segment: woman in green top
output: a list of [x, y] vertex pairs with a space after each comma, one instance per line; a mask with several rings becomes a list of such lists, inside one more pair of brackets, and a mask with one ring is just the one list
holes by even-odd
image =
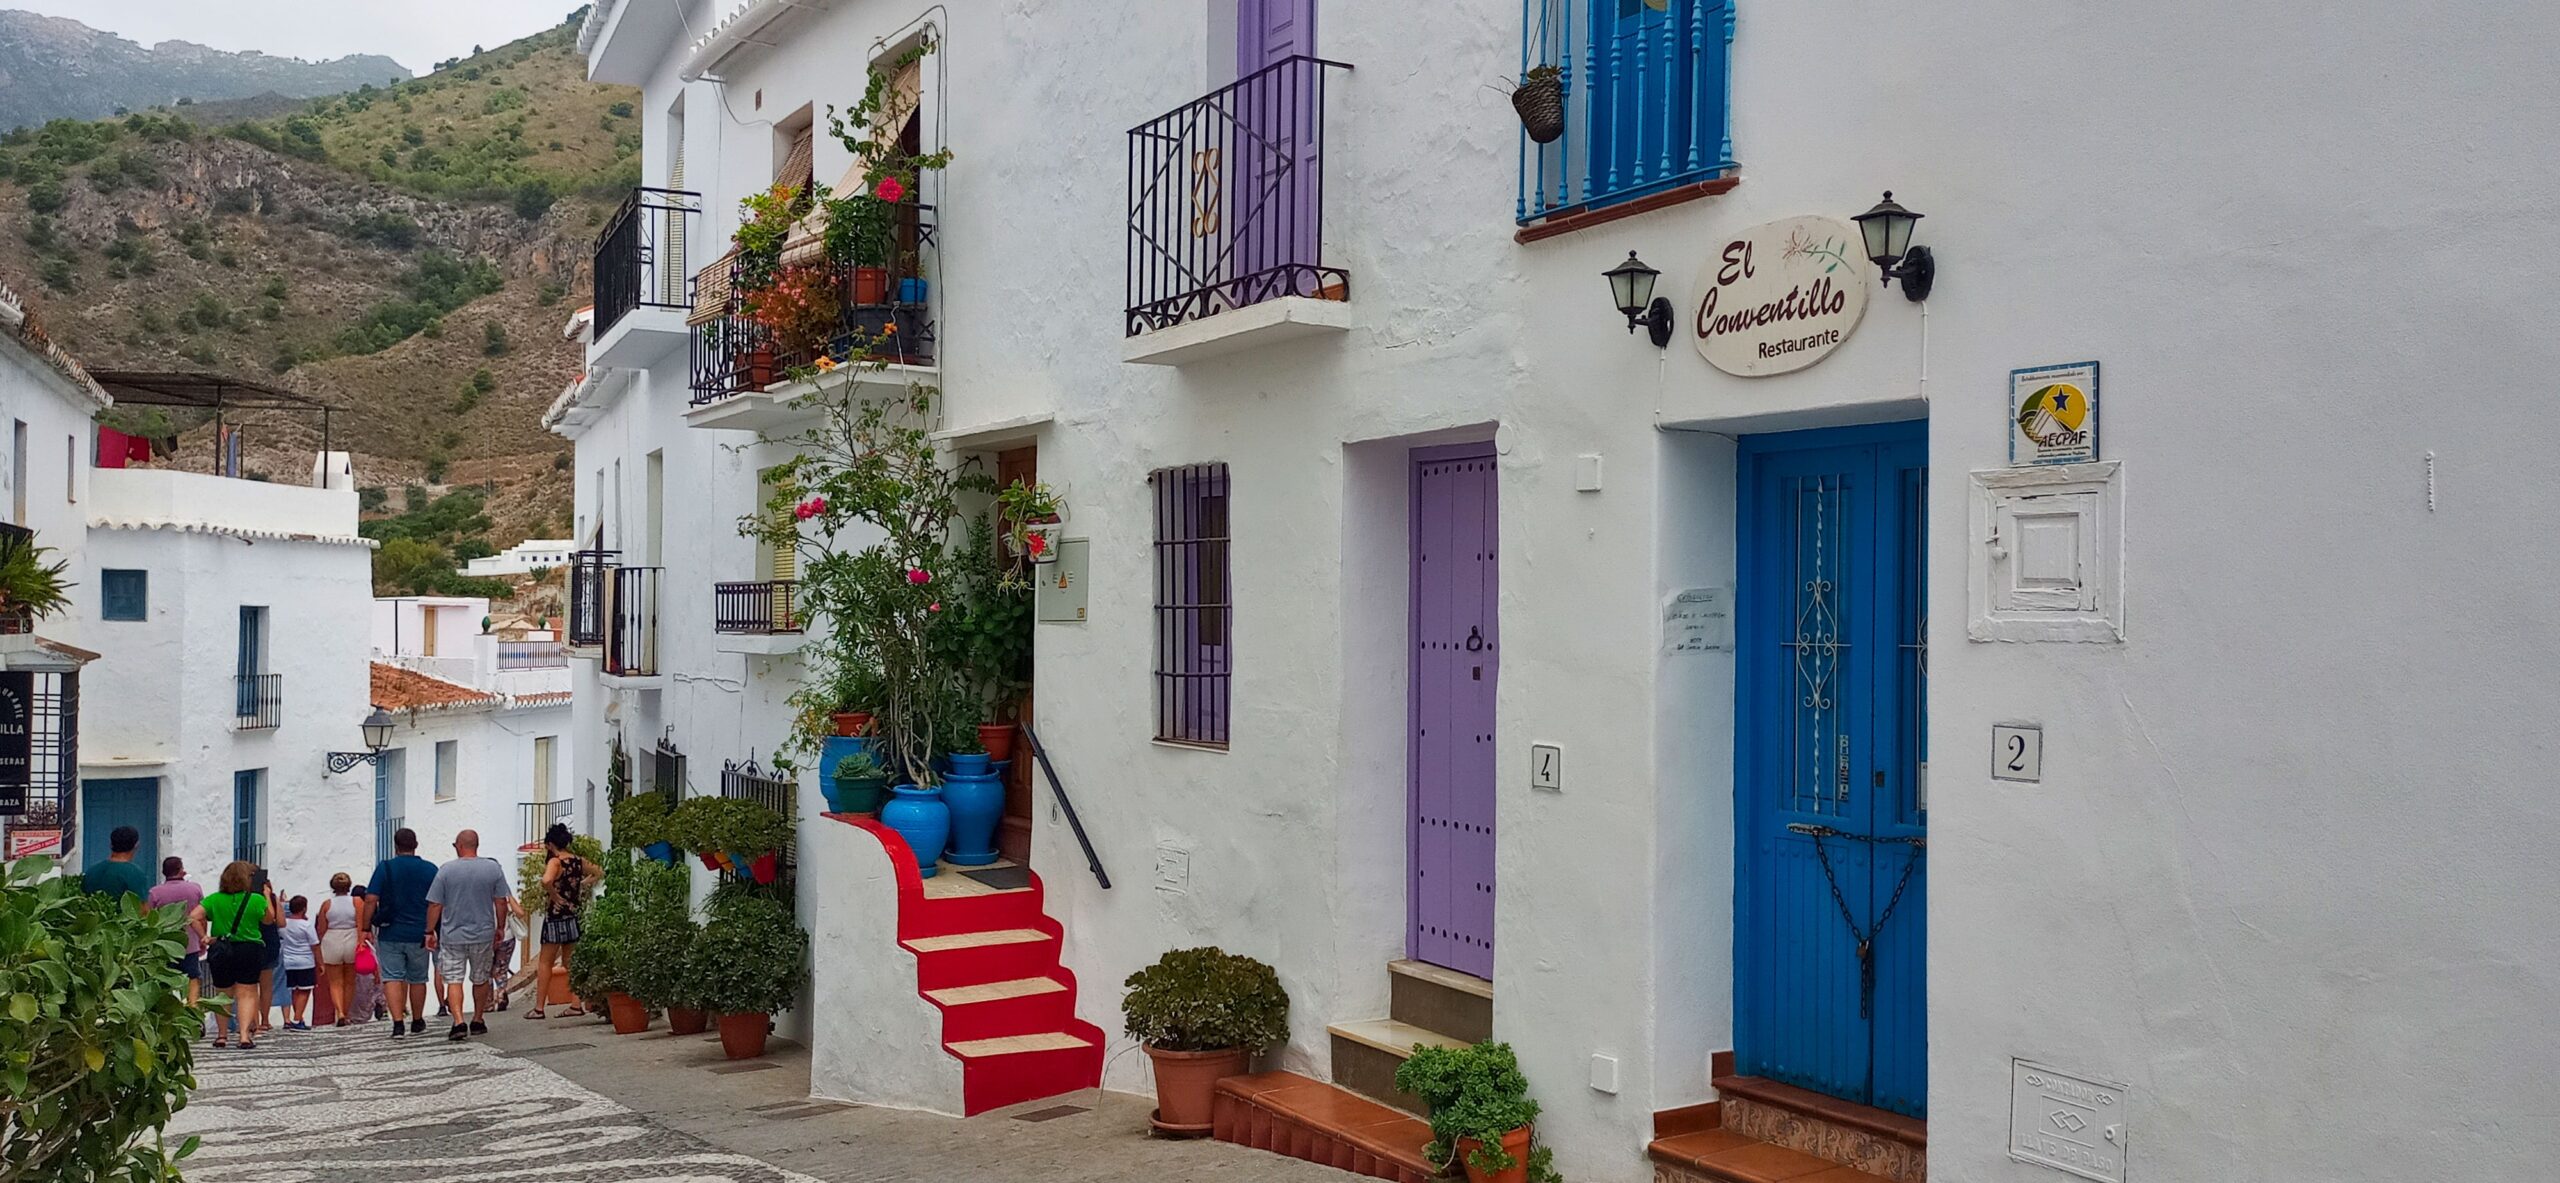
[[[254, 889], [255, 864], [244, 860], [229, 863], [220, 875], [218, 893], [204, 898], [190, 916], [206, 947], [208, 972], [214, 989], [230, 992], [229, 1031], [240, 1034], [242, 1049], [254, 1048], [255, 1027], [244, 1031], [241, 1025], [256, 1003], [260, 976], [265, 967], [265, 945], [259, 929], [268, 907], [265, 894]], [[227, 1046], [222, 1027], [218, 1027], [213, 1047]]]

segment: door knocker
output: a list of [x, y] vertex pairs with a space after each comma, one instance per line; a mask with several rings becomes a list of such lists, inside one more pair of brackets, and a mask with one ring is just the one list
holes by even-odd
[[1465, 643], [1465, 647], [1468, 652], [1479, 652], [1483, 650], [1486, 644], [1481, 634], [1480, 626], [1471, 626], [1470, 634]]

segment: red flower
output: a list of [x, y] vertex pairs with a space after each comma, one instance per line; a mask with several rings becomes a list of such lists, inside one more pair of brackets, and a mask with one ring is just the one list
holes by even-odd
[[932, 577], [929, 571], [915, 568], [911, 568], [906, 572], [906, 576], [911, 585], [923, 585], [930, 582]]
[[900, 201], [905, 194], [905, 187], [894, 177], [885, 177], [874, 187], [873, 192], [881, 201], [894, 204]]
[[1045, 553], [1048, 547], [1048, 539], [1044, 533], [1034, 532], [1027, 535], [1025, 542], [1025, 549], [1032, 557], [1037, 557]]
[[804, 521], [824, 513], [828, 505], [822, 496], [814, 496], [796, 506], [795, 513], [797, 519]]

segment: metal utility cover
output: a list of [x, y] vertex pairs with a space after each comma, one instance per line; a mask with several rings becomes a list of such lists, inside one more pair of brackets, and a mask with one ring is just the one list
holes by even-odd
[[2009, 1155], [2014, 1160], [2040, 1165], [2101, 1183], [2124, 1183], [2128, 1135], [2126, 1105], [2127, 1086], [2101, 1082], [2027, 1061], [2013, 1059], [2013, 1087]]
[[1037, 619], [1043, 623], [1080, 623], [1086, 620], [1087, 600], [1086, 582], [1089, 569], [1089, 540], [1069, 539], [1058, 542], [1058, 556], [1055, 562], [1034, 566], [1037, 591]]

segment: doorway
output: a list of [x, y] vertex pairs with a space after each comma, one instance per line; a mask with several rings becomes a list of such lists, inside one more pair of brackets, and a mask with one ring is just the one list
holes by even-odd
[[[1017, 735], [1017, 751], [1004, 772], [1005, 799], [997, 836], [997, 849], [1001, 857], [1029, 866], [1034, 819], [1033, 763], [1028, 740]], [[1037, 448], [1032, 444], [1000, 451], [996, 458], [997, 487], [1002, 490], [1018, 482], [1028, 486], [1037, 484]], [[1030, 672], [1025, 670], [1025, 687], [1018, 702], [1018, 718], [1026, 723], [1034, 722]], [[1009, 534], [1012, 522], [999, 522], [999, 535]]]
[[152, 882], [158, 882], [159, 791], [157, 778], [108, 778], [84, 780], [81, 807], [81, 828], [77, 856], [83, 866], [105, 858], [111, 852], [110, 835], [119, 826], [132, 826], [141, 837], [134, 858]]
[[1893, 1112], [1925, 1118], [1926, 710], [1926, 425], [1924, 421], [1742, 437], [1740, 449], [1737, 613], [1735, 1035], [1737, 1070]]
[[1490, 980], [1494, 961], [1495, 861], [1495, 711], [1499, 664], [1496, 460], [1490, 442], [1418, 449], [1413, 454], [1408, 762], [1409, 766], [1409, 954], [1412, 958]]

